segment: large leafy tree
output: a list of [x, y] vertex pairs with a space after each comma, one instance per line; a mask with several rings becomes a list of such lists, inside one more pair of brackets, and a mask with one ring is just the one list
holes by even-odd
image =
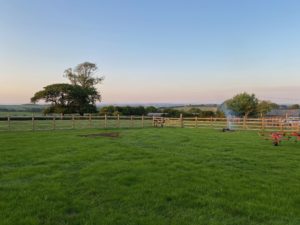
[[99, 83], [101, 83], [102, 82], [104, 78], [102, 77], [96, 77], [96, 72], [98, 68], [97, 68], [96, 64], [88, 62], [84, 62], [76, 66], [74, 69], [70, 68], [66, 70], [65, 69], [64, 76], [68, 78], [73, 85], [79, 85], [83, 87], [93, 87]]
[[46, 103], [50, 103], [50, 107], [45, 110], [45, 113], [79, 113], [81, 116], [85, 113], [92, 113], [97, 111], [96, 106], [96, 102], [101, 100], [101, 94], [96, 90], [96, 85], [103, 80], [103, 77], [99, 78], [94, 76], [97, 69], [96, 65], [92, 63], [84, 62], [86, 63], [79, 64], [74, 70], [70, 69], [66, 70], [64, 75], [70, 80], [71, 84], [62, 83], [49, 85], [42, 90], [35, 93], [31, 100], [34, 104], [35, 103], [43, 99]]
[[60, 84], [55, 84], [49, 85], [43, 88], [43, 90], [36, 92], [32, 98], [31, 97], [31, 102], [35, 103], [43, 99], [46, 103], [50, 103], [50, 107], [45, 110], [45, 113], [64, 113], [62, 114], [71, 113], [79, 113], [81, 116], [85, 113], [89, 113], [96, 112], [96, 108], [95, 104], [97, 93], [96, 89], [92, 88], [84, 88], [78, 85], [74, 85], [62, 83], [58, 83]]
[[254, 94], [249, 94], [245, 92], [235, 96], [231, 99], [227, 100], [226, 103], [227, 107], [235, 113], [240, 116], [248, 116], [255, 113], [257, 109], [258, 104], [258, 100]]

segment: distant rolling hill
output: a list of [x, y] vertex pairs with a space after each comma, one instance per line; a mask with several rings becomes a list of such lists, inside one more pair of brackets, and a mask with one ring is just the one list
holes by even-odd
[[7, 115], [9, 112], [9, 114], [18, 115], [25, 115], [33, 113], [40, 113], [44, 110], [47, 105], [43, 105], [27, 104], [24, 104], [20, 105], [0, 105], [0, 115]]
[[203, 111], [215, 111], [213, 112], [217, 111], [218, 107], [218, 105], [216, 104], [203, 104], [195, 105], [197, 104], [193, 105], [189, 104], [189, 105], [172, 106], [168, 107], [162, 107], [165, 108], [170, 108], [179, 110], [188, 111], [192, 108], [198, 108]]

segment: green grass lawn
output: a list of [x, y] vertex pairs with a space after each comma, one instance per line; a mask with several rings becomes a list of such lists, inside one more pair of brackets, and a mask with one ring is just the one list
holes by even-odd
[[[35, 224], [83, 224], [140, 225], [165, 225], [169, 224], [184, 225], [244, 225], [300, 225], [300, 143], [285, 142], [277, 148], [268, 141], [261, 140], [255, 132], [241, 132], [223, 133], [217, 130], [168, 128], [148, 128], [142, 129], [102, 130], [98, 129], [84, 130], [26, 132], [0, 132], [0, 224], [24, 225]], [[102, 132], [120, 132], [120, 137], [82, 137], [78, 135], [100, 133]]]

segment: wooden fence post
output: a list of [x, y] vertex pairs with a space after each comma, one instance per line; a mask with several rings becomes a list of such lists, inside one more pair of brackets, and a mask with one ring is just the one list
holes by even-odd
[[226, 117], [226, 127], [229, 128], [230, 128], [230, 124], [229, 117]]
[[92, 116], [93, 115], [89, 114], [89, 128], [93, 127], [92, 126]]
[[72, 129], [75, 129], [75, 119], [73, 113], [72, 116]]
[[142, 128], [144, 128], [144, 115], [142, 115]]
[[120, 128], [120, 116], [118, 112], [117, 117], [117, 127]]
[[131, 114], [130, 118], [131, 122], [131, 127], [133, 127], [134, 126], [133, 121], [133, 116]]
[[152, 118], [152, 126], [155, 127], [155, 119], [153, 115]]
[[35, 123], [34, 112], [32, 115], [32, 131], [36, 130], [35, 129]]
[[244, 116], [243, 119], [243, 129], [246, 129], [246, 116]]
[[10, 115], [9, 113], [7, 117], [8, 125], [8, 130], [11, 130], [11, 124], [10, 119]]
[[264, 117], [261, 117], [261, 130], [264, 131], [265, 129], [265, 121]]
[[52, 127], [54, 131], [56, 128], [56, 122], [55, 118], [56, 120], [55, 115], [53, 115], [53, 125], [52, 126], [54, 127]]
[[198, 117], [196, 115], [195, 120], [195, 127], [198, 128]]
[[105, 114], [104, 117], [104, 127], [107, 128], [107, 114]]
[[183, 116], [184, 115], [180, 114], [180, 127], [183, 128], [184, 126]]

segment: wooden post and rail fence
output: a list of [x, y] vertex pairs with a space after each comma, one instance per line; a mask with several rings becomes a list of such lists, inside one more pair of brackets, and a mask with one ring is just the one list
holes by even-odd
[[39, 130], [79, 129], [82, 128], [88, 129], [93, 128], [136, 128], [159, 127], [199, 128], [209, 128], [218, 129], [227, 128], [237, 130], [251, 130], [274, 131], [295, 131], [300, 132], [300, 118], [293, 121], [289, 121], [285, 118], [245, 118], [247, 117], [239, 118], [235, 117], [229, 118], [223, 118], [209, 117], [205, 118], [194, 116], [196, 117], [185, 117], [181, 114], [178, 118], [146, 116], [127, 116], [117, 115], [113, 116], [105, 115], [91, 115], [91, 114], [83, 116], [75, 115], [54, 115], [38, 116], [32, 113], [32, 116], [15, 116], [9, 115], [0, 117], [0, 131], [26, 130], [30, 130], [34, 131]]

